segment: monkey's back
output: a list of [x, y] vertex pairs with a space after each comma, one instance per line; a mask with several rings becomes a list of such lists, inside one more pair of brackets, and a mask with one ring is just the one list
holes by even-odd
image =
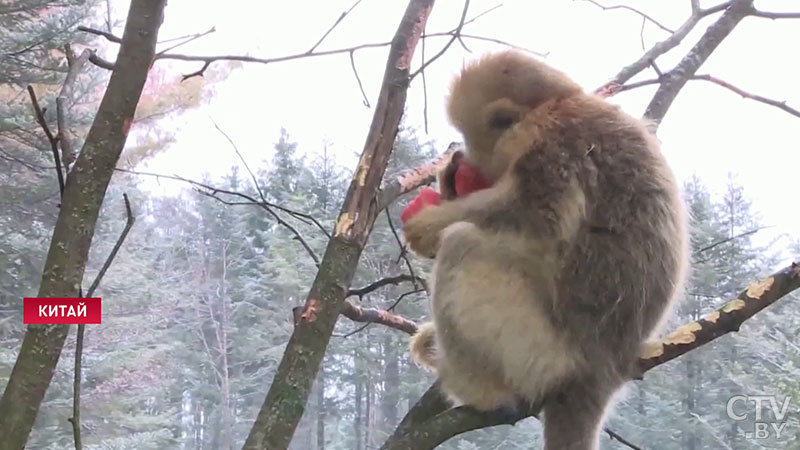
[[[558, 102], [554, 108], [555, 120], [541, 137], [542, 141], [564, 146], [561, 150], [574, 164], [573, 169], [585, 196], [585, 219], [572, 243], [561, 245], [556, 287], [558, 307], [550, 309], [553, 321], [582, 352], [591, 368], [595, 361], [615, 360], [617, 370], [624, 373], [635, 360], [640, 344], [652, 334], [676, 297], [685, 279], [688, 260], [687, 216], [676, 180], [661, 152], [658, 142], [641, 121], [630, 116], [599, 98], [583, 95]], [[537, 183], [536, 177], [530, 177], [523, 183]], [[517, 164], [524, 164], [524, 155]]]

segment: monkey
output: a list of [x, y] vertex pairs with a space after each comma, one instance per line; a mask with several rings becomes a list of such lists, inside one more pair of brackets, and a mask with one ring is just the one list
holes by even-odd
[[688, 216], [676, 179], [647, 123], [583, 89], [563, 72], [517, 50], [491, 53], [464, 67], [451, 83], [446, 108], [450, 122], [464, 136], [465, 159], [490, 181], [490, 187], [434, 205], [426, 205], [402, 226], [408, 247], [422, 257], [435, 258], [432, 274], [431, 322], [422, 325], [409, 344], [413, 359], [437, 371], [441, 389], [455, 405], [467, 405], [480, 411], [507, 411], [523, 402], [542, 406], [545, 450], [597, 450], [604, 418], [627, 381], [639, 375], [637, 362], [640, 346], [656, 333], [684, 288], [689, 262]]

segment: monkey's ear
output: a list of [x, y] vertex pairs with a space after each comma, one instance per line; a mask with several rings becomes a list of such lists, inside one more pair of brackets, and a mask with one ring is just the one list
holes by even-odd
[[489, 129], [502, 131], [509, 128], [520, 120], [526, 109], [507, 98], [501, 98], [490, 103], [485, 107], [484, 118], [484, 122]]

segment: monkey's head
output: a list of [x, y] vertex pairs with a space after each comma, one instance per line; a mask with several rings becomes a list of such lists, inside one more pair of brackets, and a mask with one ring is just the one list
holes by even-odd
[[492, 155], [496, 143], [502, 134], [522, 119], [528, 112], [549, 100], [566, 97], [581, 92], [581, 88], [561, 72], [530, 56], [517, 51], [504, 51], [487, 55], [466, 66], [452, 82], [447, 102], [447, 110], [450, 121], [464, 136], [468, 159], [492, 177], [497, 177], [506, 169], [507, 162], [493, 160]]

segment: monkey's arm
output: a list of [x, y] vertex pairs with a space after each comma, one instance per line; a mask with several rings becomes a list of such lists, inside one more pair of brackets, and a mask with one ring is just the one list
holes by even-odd
[[573, 240], [586, 215], [586, 198], [581, 180], [586, 178], [586, 168], [580, 158], [586, 157], [576, 148], [565, 148], [544, 143], [536, 145], [517, 159], [509, 170], [494, 186], [437, 206], [428, 206], [405, 224], [403, 230], [410, 247], [420, 255], [433, 258], [438, 250], [441, 231], [451, 224], [460, 221], [471, 222], [485, 229], [516, 231], [524, 230], [537, 238], [553, 242]]
[[433, 258], [438, 250], [441, 231], [453, 223], [461, 221], [469, 221], [479, 225], [487, 220], [489, 216], [503, 213], [504, 205], [508, 205], [510, 199], [514, 194], [511, 179], [501, 179], [492, 187], [475, 192], [467, 196], [443, 203], [437, 206], [426, 206], [403, 226], [404, 235], [411, 249], [422, 256]]

